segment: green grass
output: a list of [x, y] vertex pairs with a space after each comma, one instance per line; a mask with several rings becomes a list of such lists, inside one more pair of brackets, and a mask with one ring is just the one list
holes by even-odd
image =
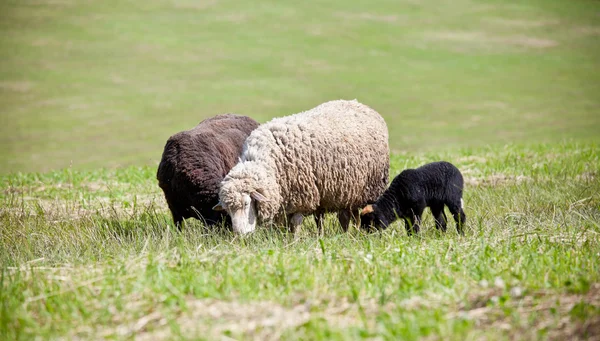
[[473, 148], [456, 151], [392, 156], [392, 176], [405, 168], [440, 159], [452, 160], [466, 177], [465, 203], [468, 220], [466, 236], [459, 237], [452, 225], [447, 234], [438, 233], [427, 210], [423, 233], [410, 239], [399, 222], [383, 233], [365, 234], [355, 230], [342, 234], [335, 220], [329, 216], [324, 237], [317, 236], [313, 221], [306, 222], [295, 237], [278, 230], [260, 230], [247, 238], [206, 230], [197, 222], [189, 220], [182, 234], [175, 230], [154, 177], [154, 167], [133, 167], [89, 172], [70, 169], [42, 174], [14, 174], [3, 176], [0, 203], [1, 286], [0, 335], [3, 339], [66, 338], [207, 339], [217, 339], [225, 336], [237, 339], [358, 339], [376, 337], [387, 339], [568, 339], [597, 337], [600, 318], [600, 184], [598, 179], [600, 154], [597, 144], [569, 143]]
[[[584, 0], [474, 1], [308, 1], [172, 0], [127, 1], [11, 0], [0, 4], [0, 340], [63, 339], [213, 340], [218, 339], [376, 339], [503, 340], [522, 339], [591, 340], [600, 338], [600, 71], [600, 2]], [[318, 236], [311, 218], [294, 237], [279, 230], [261, 229], [247, 238], [205, 229], [199, 222], [189, 220], [182, 234], [175, 230], [154, 175], [166, 138], [220, 112], [247, 114], [260, 122], [311, 108], [329, 99], [356, 98], [382, 113], [390, 130], [392, 178], [403, 169], [442, 159], [455, 163], [465, 175], [466, 235], [460, 238], [452, 226], [446, 235], [438, 233], [428, 210], [422, 234], [409, 238], [400, 223], [381, 233], [341, 232], [333, 217], [328, 217], [324, 236]]]
[[394, 150], [418, 152], [516, 141], [555, 142], [571, 138], [597, 142], [600, 128], [600, 5], [595, 1], [530, 0], [514, 2], [487, 0], [430, 1], [425, 3], [392, 0], [366, 1], [263, 1], [259, 4], [237, 0], [191, 0], [127, 2], [121, 1], [3, 1], [0, 6], [0, 140], [0, 173], [43, 171], [61, 168], [89, 169], [127, 165], [156, 164], [165, 141], [172, 133], [192, 127], [204, 118], [228, 111], [247, 114], [262, 122], [272, 117], [304, 111], [333, 98], [357, 99], [377, 109], [389, 123], [391, 145]]

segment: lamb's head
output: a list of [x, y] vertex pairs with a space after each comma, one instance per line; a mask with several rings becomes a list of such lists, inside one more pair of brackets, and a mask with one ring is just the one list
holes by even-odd
[[361, 215], [360, 219], [361, 224], [361, 228], [368, 230], [371, 230], [372, 228], [379, 229], [385, 229], [390, 223], [386, 217], [377, 206], [378, 205], [372, 204], [374, 205], [368, 205], [361, 210]]
[[219, 203], [212, 209], [219, 210], [225, 210], [231, 216], [233, 232], [243, 234], [253, 232], [256, 228], [257, 221], [263, 216], [261, 211], [262, 205], [267, 205], [272, 198], [269, 198], [270, 190], [265, 185], [267, 177], [262, 169], [254, 164], [254, 162], [241, 162], [236, 165], [222, 181], [219, 193]]

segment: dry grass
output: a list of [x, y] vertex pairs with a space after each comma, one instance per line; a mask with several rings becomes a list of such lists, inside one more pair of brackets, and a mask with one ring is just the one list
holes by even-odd
[[533, 339], [544, 334], [551, 340], [600, 340], [600, 283], [594, 283], [586, 293], [578, 294], [539, 290], [528, 292], [519, 287], [514, 287], [507, 293], [503, 283], [500, 283], [497, 287], [481, 292], [471, 294], [467, 303], [458, 306], [458, 311], [450, 314], [448, 318], [463, 318], [473, 321], [479, 329], [484, 330], [491, 328], [504, 331], [512, 339]]
[[457, 47], [465, 48], [470, 47], [474, 49], [478, 49], [483, 48], [491, 50], [496, 50], [508, 47], [516, 47], [536, 49], [546, 49], [558, 46], [558, 42], [554, 40], [532, 36], [524, 35], [506, 35], [506, 36], [474, 31], [445, 31], [443, 32], [431, 32], [424, 35], [425, 39], [440, 42], [451, 42], [455, 43]]

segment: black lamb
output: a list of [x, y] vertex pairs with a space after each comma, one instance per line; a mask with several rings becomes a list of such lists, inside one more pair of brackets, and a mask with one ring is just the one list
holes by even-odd
[[157, 174], [159, 185], [163, 191], [175, 224], [180, 229], [183, 220], [191, 217], [201, 220], [208, 226], [220, 224], [225, 221], [226, 226], [231, 226], [230, 217], [226, 213], [214, 211], [212, 208], [218, 203], [218, 193], [220, 183], [228, 172], [238, 161], [245, 139], [259, 124], [251, 118], [234, 114], [222, 114], [202, 121], [197, 126], [190, 130], [180, 132], [170, 137], [166, 143], [158, 169]]
[[415, 169], [406, 169], [396, 176], [389, 187], [378, 199], [374, 204], [366, 206], [361, 212], [361, 227], [368, 229], [374, 227], [378, 229], [385, 228], [399, 218], [405, 219], [405, 225], [408, 235], [419, 232], [422, 214], [425, 208], [429, 206], [435, 219], [437, 228], [445, 232], [447, 221], [444, 211], [444, 204], [448, 207], [455, 220], [458, 233], [464, 234], [462, 227], [466, 220], [462, 202], [463, 184], [463, 177], [459, 170], [449, 162], [441, 161], [427, 164]]

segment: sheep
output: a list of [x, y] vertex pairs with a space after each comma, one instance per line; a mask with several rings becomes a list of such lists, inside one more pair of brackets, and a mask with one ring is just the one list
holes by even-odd
[[358, 219], [358, 210], [369, 202], [373, 202], [385, 190], [389, 169], [388, 129], [384, 120], [375, 110], [355, 100], [337, 100], [327, 102], [305, 112], [274, 119], [262, 125], [250, 134], [245, 143], [240, 162], [234, 166], [221, 183], [219, 194], [219, 204], [215, 206], [215, 210], [226, 210], [231, 217], [234, 231], [241, 234], [254, 231], [257, 223], [277, 223], [286, 222], [292, 234], [302, 222], [303, 215], [313, 214], [320, 230], [324, 212], [337, 212], [342, 228], [347, 231], [351, 218]]
[[427, 164], [415, 169], [406, 169], [394, 178], [390, 186], [374, 204], [368, 205], [361, 210], [361, 228], [368, 229], [373, 226], [378, 229], [385, 228], [399, 218], [405, 219], [406, 234], [418, 233], [422, 215], [425, 208], [429, 206], [435, 219], [437, 228], [446, 232], [446, 216], [444, 212], [444, 204], [448, 207], [455, 220], [458, 233], [464, 234], [462, 227], [466, 220], [466, 216], [463, 210], [463, 176], [455, 166], [445, 161], [440, 161]]
[[249, 117], [233, 114], [223, 114], [204, 120], [190, 130], [180, 132], [170, 137], [166, 143], [158, 169], [157, 174], [158, 183], [164, 194], [172, 215], [175, 225], [181, 230], [183, 220], [192, 217], [204, 221], [207, 226], [211, 226], [222, 223], [224, 218], [226, 226], [230, 226], [230, 219], [224, 213], [213, 211], [212, 207], [218, 203], [218, 194], [219, 184], [232, 167], [236, 164], [241, 153], [244, 140], [259, 125], [256, 121]]

